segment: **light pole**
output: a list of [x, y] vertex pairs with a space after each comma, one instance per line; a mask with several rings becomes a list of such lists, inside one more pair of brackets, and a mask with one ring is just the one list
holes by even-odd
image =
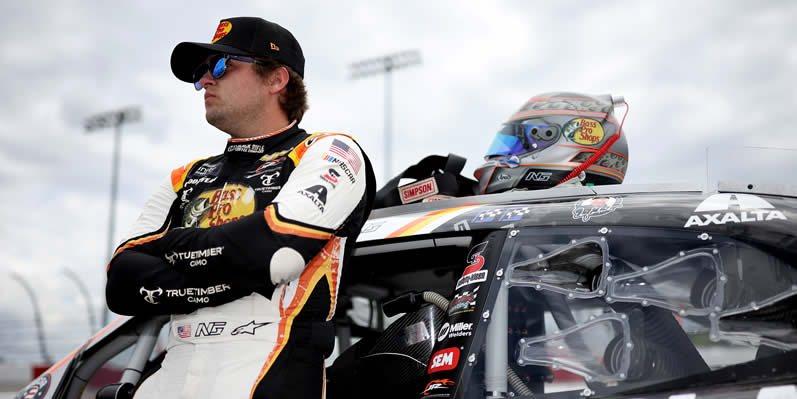
[[96, 324], [95, 320], [95, 316], [93, 313], [93, 307], [91, 302], [89, 293], [87, 288], [79, 278], [71, 269], [65, 268], [63, 271], [65, 275], [75, 282], [84, 297], [86, 304], [87, 308], [88, 320], [90, 327], [89, 333], [92, 334], [95, 332], [95, 328]]
[[[108, 230], [107, 245], [107, 258], [108, 262], [113, 254], [114, 244], [115, 211], [118, 188], [118, 178], [119, 160], [121, 144], [121, 128], [124, 123], [134, 122], [139, 120], [141, 116], [140, 107], [130, 107], [122, 109], [106, 112], [94, 115], [85, 120], [84, 126], [88, 134], [95, 130], [108, 127], [114, 127], [114, 139], [112, 163], [110, 204]], [[107, 306], [103, 305], [102, 310], [102, 326], [107, 325]]]
[[391, 167], [392, 163], [391, 144], [391, 75], [392, 71], [421, 63], [420, 53], [416, 50], [407, 51], [365, 60], [354, 63], [350, 66], [352, 72], [351, 79], [356, 79], [376, 74], [384, 73], [385, 77], [385, 95], [384, 137], [385, 182], [392, 178]]
[[46, 347], [46, 343], [44, 335], [42, 318], [41, 317], [41, 313], [35, 292], [32, 288], [22, 276], [14, 272], [11, 272], [11, 277], [19, 282], [24, 288], [31, 300], [33, 306], [34, 316], [34, 320], [37, 330], [37, 335], [39, 343], [41, 355], [45, 363], [50, 364], [52, 363], [52, 361]]

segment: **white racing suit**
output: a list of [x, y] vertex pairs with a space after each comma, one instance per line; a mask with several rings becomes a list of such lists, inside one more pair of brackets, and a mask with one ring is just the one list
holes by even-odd
[[167, 351], [161, 369], [140, 385], [135, 398], [321, 398], [324, 390], [324, 359], [334, 344], [333, 318], [342, 267], [370, 210], [375, 184], [369, 161], [354, 140], [343, 134], [318, 133], [310, 136], [293, 123], [282, 130], [252, 139], [230, 139], [223, 154], [199, 160], [175, 170], [148, 202], [128, 237], [118, 248], [109, 265], [106, 292], [108, 307], [119, 314], [136, 315], [172, 314]]

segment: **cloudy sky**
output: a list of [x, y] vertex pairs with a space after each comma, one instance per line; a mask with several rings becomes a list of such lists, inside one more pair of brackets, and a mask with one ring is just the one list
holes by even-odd
[[[30, 301], [21, 283], [10, 276], [20, 276], [37, 290], [51, 357], [61, 358], [97, 326], [90, 328], [84, 298], [65, 270], [74, 272], [89, 289], [94, 307], [101, 303], [107, 250], [112, 130], [84, 133], [83, 120], [96, 113], [134, 105], [141, 106], [142, 121], [124, 126], [115, 241], [132, 222], [149, 193], [174, 167], [222, 151], [226, 136], [205, 123], [202, 96], [172, 76], [168, 62], [172, 49], [180, 41], [209, 41], [221, 18], [254, 14], [279, 23], [293, 32], [304, 48], [311, 108], [301, 125], [307, 130], [345, 132], [356, 136], [374, 161], [377, 176], [383, 181], [384, 76], [348, 80], [352, 62], [411, 49], [420, 51], [422, 64], [393, 73], [393, 174], [431, 154], [455, 153], [469, 158], [463, 174], [471, 176], [500, 124], [533, 95], [554, 91], [623, 95], [630, 105], [624, 131], [631, 151], [626, 183], [705, 183], [707, 163], [717, 171], [771, 170], [758, 176], [791, 184], [797, 146], [792, 120], [797, 109], [797, 27], [797, 3], [790, 1], [477, 1], [207, 2], [126, 2], [41, 0], [0, 4], [2, 62], [0, 68], [5, 94], [0, 99], [0, 222], [0, 352], [6, 361], [27, 362], [40, 360]], [[741, 146], [777, 148], [781, 150], [739, 150]]]

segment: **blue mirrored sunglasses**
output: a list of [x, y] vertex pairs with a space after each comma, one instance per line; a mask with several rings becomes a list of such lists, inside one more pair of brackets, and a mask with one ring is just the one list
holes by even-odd
[[193, 73], [193, 78], [195, 89], [198, 91], [202, 89], [200, 82], [200, 80], [209, 70], [212, 77], [216, 79], [220, 78], [225, 74], [227, 67], [227, 61], [231, 59], [234, 60], [248, 63], [252, 63], [261, 65], [265, 65], [265, 63], [254, 59], [237, 56], [226, 54], [220, 54], [210, 58], [208, 61], [200, 64], [196, 67]]

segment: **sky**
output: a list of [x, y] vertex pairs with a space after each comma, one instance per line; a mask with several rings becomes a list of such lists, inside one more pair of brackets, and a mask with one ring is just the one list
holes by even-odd
[[246, 15], [259, 16], [287, 27], [301, 43], [306, 59], [305, 78], [311, 107], [301, 124], [306, 131], [344, 132], [355, 136], [370, 156], [380, 184], [388, 172], [384, 165], [385, 75], [350, 80], [351, 63], [408, 50], [418, 50], [423, 63], [391, 74], [392, 163], [389, 174], [394, 175], [428, 155], [454, 153], [469, 159], [462, 174], [471, 176], [501, 124], [536, 94], [558, 91], [623, 96], [630, 105], [623, 131], [630, 149], [626, 184], [705, 183], [708, 164], [712, 173], [761, 171], [753, 177], [792, 185], [797, 142], [791, 122], [797, 109], [797, 24], [797, 3], [790, 1], [511, 1], [407, 1], [271, 2], [256, 1], [130, 2], [33, 0], [0, 4], [3, 95], [0, 100], [0, 256], [0, 361], [22, 363], [41, 362], [31, 301], [19, 279], [26, 281], [35, 291], [42, 316], [48, 353], [55, 360], [67, 354], [99, 326], [90, 326], [85, 299], [71, 273], [86, 286], [98, 320], [108, 257], [108, 230], [113, 130], [84, 131], [83, 121], [94, 114], [135, 105], [141, 108], [141, 121], [123, 126], [114, 242], [120, 240], [157, 184], [179, 165], [221, 152], [228, 137], [205, 122], [202, 95], [172, 75], [169, 64], [172, 48], [181, 41], [210, 41], [221, 18]]

